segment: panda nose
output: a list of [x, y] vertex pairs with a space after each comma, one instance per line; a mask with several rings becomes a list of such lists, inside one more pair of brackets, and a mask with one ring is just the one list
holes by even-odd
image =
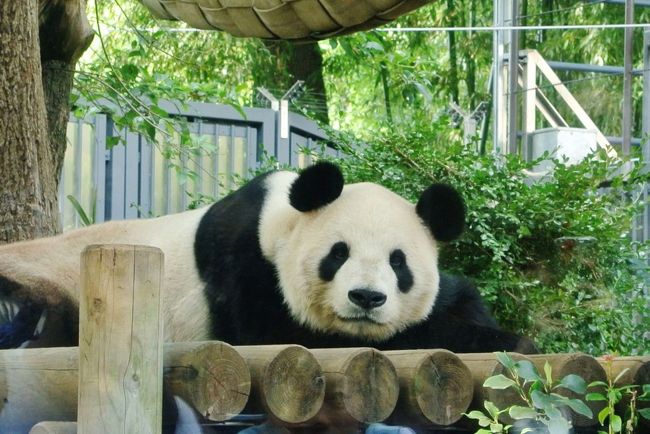
[[372, 309], [380, 306], [384, 304], [387, 298], [385, 294], [379, 292], [366, 289], [355, 289], [348, 292], [348, 298], [355, 304], [365, 309]]

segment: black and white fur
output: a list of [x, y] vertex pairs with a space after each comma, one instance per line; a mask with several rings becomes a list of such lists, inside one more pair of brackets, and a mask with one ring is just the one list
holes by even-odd
[[[0, 246], [0, 298], [9, 306], [0, 325], [16, 321], [18, 329], [35, 328], [43, 312], [50, 315], [39, 344], [76, 344], [79, 256], [86, 245], [104, 243], [146, 244], [161, 248], [165, 254], [164, 312], [166, 341], [221, 339], [233, 344], [299, 343], [311, 347], [349, 345], [372, 345], [382, 348], [422, 346], [448, 348], [457, 352], [512, 350], [519, 344], [519, 337], [498, 330], [475, 288], [465, 279], [440, 274], [437, 267], [438, 242], [456, 239], [464, 227], [464, 206], [458, 192], [444, 184], [434, 184], [424, 192], [415, 206], [381, 186], [369, 183], [345, 185], [338, 167], [322, 162], [300, 173], [275, 172], [257, 177], [232, 194], [209, 207], [154, 219], [111, 222], [73, 231], [60, 236]], [[0, 346], [16, 346], [15, 336], [0, 327]], [[47, 335], [48, 329], [56, 329], [56, 336]]]
[[164, 306], [165, 338], [169, 341], [220, 339], [235, 345], [296, 343], [312, 347], [375, 346], [380, 349], [445, 348], [456, 352], [535, 351], [531, 341], [499, 329], [485, 308], [477, 290], [465, 279], [441, 274], [438, 270], [438, 243], [458, 238], [464, 226], [464, 205], [458, 193], [449, 186], [434, 183], [421, 196], [415, 206], [382, 186], [366, 183], [345, 185], [340, 170], [330, 163], [319, 163], [298, 174], [287, 172], [275, 172], [258, 177], [210, 207], [148, 220], [111, 222], [65, 233], [61, 236], [0, 246], [0, 304], [8, 307], [0, 310], [0, 348], [18, 347], [29, 341], [38, 346], [77, 345], [80, 253], [90, 244], [117, 243], [141, 244], [159, 247], [165, 254]]

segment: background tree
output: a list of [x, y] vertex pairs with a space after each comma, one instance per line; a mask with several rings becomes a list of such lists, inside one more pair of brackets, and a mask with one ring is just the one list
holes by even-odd
[[93, 35], [86, 19], [83, 0], [27, 0], [0, 2], [0, 172], [3, 178], [0, 188], [0, 244], [53, 234], [59, 231], [59, 223], [57, 193], [59, 175], [65, 150], [66, 140], [65, 135], [69, 113], [69, 98], [76, 61], [89, 44]]

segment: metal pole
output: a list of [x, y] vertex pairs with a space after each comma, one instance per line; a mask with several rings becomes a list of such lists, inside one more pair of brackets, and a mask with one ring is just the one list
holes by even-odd
[[[519, 31], [515, 29], [511, 30], [509, 55], [508, 92], [508, 152], [515, 155], [518, 151], [517, 132], [517, 92], [519, 59], [518, 58], [519, 45], [518, 41]], [[516, 26], [518, 22], [519, 11], [518, 13], [519, 0], [513, 0], [511, 11], [511, 25]]]
[[650, 26], [643, 33], [643, 110], [641, 114], [641, 140], [643, 148], [643, 159], [647, 167], [650, 162], [650, 143], [648, 143], [648, 135], [650, 135]]
[[[622, 146], [622, 151], [623, 155], [629, 155], [631, 146], [632, 120], [632, 92], [633, 70], [633, 29], [626, 26], [624, 40], [624, 77], [622, 135], [623, 139]], [[625, 24], [632, 24], [634, 20], [634, 0], [626, 0], [625, 7]]]

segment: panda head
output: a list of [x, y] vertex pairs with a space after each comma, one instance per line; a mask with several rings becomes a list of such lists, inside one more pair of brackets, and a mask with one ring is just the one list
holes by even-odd
[[387, 339], [399, 331], [426, 318], [432, 309], [438, 290], [438, 241], [450, 241], [461, 234], [464, 224], [464, 205], [458, 193], [447, 185], [433, 184], [423, 192], [415, 206], [398, 195], [376, 184], [366, 183], [344, 185], [343, 177], [338, 167], [329, 163], [320, 163], [306, 169], [296, 178], [286, 173], [268, 182], [283, 187], [269, 189], [272, 194], [262, 216], [260, 228], [260, 239], [263, 252], [276, 268], [283, 297], [294, 319], [318, 332], [341, 334], [376, 341]]

